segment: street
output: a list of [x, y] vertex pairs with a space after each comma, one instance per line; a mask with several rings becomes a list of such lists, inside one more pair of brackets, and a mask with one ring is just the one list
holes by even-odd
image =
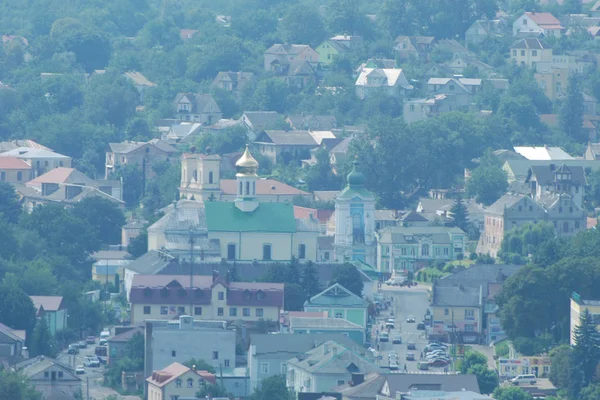
[[[405, 287], [391, 286], [384, 284], [382, 287], [382, 293], [386, 299], [392, 299], [392, 305], [389, 310], [382, 312], [378, 319], [377, 325], [380, 333], [382, 327], [389, 318], [395, 318], [395, 328], [390, 330], [390, 342], [379, 342], [379, 350], [383, 357], [380, 361], [380, 366], [385, 367], [389, 367], [389, 360], [388, 355], [390, 351], [395, 351], [398, 355], [398, 361], [399, 371], [403, 372], [406, 364], [406, 371], [418, 371], [418, 364], [422, 352], [428, 341], [424, 330], [417, 330], [417, 325], [422, 321], [429, 306], [429, 301], [427, 295], [427, 286]], [[392, 344], [393, 337], [399, 334], [402, 338], [402, 344]], [[406, 353], [414, 353], [414, 361], [406, 361]], [[417, 346], [415, 350], [407, 350], [407, 343], [413, 343]], [[414, 317], [417, 322], [411, 323], [406, 322], [409, 316]], [[444, 367], [432, 367], [431, 370], [436, 371], [444, 371]], [[390, 316], [393, 311], [394, 316]]]

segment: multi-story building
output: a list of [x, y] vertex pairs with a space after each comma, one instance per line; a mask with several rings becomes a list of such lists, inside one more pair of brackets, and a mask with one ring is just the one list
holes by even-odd
[[366, 328], [368, 317], [368, 302], [359, 296], [355, 294], [338, 283], [337, 283], [312, 297], [304, 303], [304, 311], [309, 312], [327, 312], [328, 317], [344, 319], [361, 327]]
[[153, 163], [159, 161], [166, 161], [177, 152], [177, 149], [160, 139], [153, 139], [147, 142], [137, 142], [127, 141], [120, 143], [109, 143], [110, 151], [106, 151], [105, 174], [105, 179], [107, 179], [121, 166], [128, 165], [137, 165], [147, 177], [151, 177], [153, 173], [152, 168]]
[[217, 321], [195, 320], [189, 315], [181, 315], [178, 320], [147, 320], [145, 327], [145, 377], [149, 377], [154, 370], [162, 369], [175, 362], [183, 363], [192, 358], [203, 360], [218, 371], [231, 372], [235, 366], [236, 333], [235, 329], [228, 329], [226, 321]]
[[54, 168], [62, 167], [71, 168], [71, 157], [56, 153], [46, 148], [34, 147], [19, 147], [0, 153], [0, 157], [13, 157], [25, 161], [31, 168], [33, 172], [33, 177], [37, 177]]
[[64, 304], [62, 296], [30, 296], [32, 302], [36, 311], [36, 317], [44, 319], [48, 327], [50, 334], [54, 335], [58, 332], [67, 328], [67, 318], [68, 312], [66, 307]]
[[14, 157], [0, 157], [0, 181], [4, 182], [15, 183], [24, 183], [28, 181], [33, 178], [33, 172], [31, 166], [24, 161], [18, 158]]
[[378, 258], [377, 265], [379, 271], [389, 273], [396, 271], [414, 271], [420, 266], [435, 260], [451, 261], [462, 258], [465, 252], [466, 240], [466, 233], [457, 227], [413, 226], [392, 226], [383, 228], [377, 235]]
[[1, 323], [0, 324], [0, 363], [8, 365], [12, 365], [24, 359], [24, 354], [26, 333], [25, 330], [15, 330]]
[[319, 54], [308, 45], [300, 44], [274, 44], [264, 52], [264, 70], [279, 73], [286, 72], [290, 66], [300, 60], [308, 62], [309, 64], [316, 65], [319, 60]]
[[534, 74], [534, 78], [544, 93], [549, 99], [554, 101], [565, 96], [567, 89], [570, 72], [567, 68], [549, 68], [542, 71], [536, 71]]
[[203, 388], [217, 383], [216, 376], [208, 371], [204, 371], [196, 370], [195, 365], [190, 368], [177, 362], [175, 362], [161, 370], [153, 371], [150, 377], [146, 378], [146, 392], [148, 400], [172, 400], [182, 398], [196, 398], [196, 394]]
[[600, 299], [582, 299], [579, 293], [573, 292], [570, 301], [570, 344], [575, 345], [575, 329], [579, 326], [581, 315], [587, 310], [591, 315], [596, 326], [600, 331]]
[[279, 317], [279, 313], [283, 306], [283, 284], [275, 283], [258, 283], [228, 282], [218, 276], [194, 276], [192, 281], [189, 275], [143, 275], [139, 274], [134, 276], [129, 296], [131, 307], [131, 322], [136, 324], [146, 320], [152, 320], [157, 319], [166, 320], [183, 315], [192, 315], [195, 319], [256, 322], [262, 319], [277, 321]]
[[378, 93], [382, 92], [392, 97], [400, 97], [414, 88], [408, 81], [402, 69], [396, 68], [363, 68], [360, 73], [355, 83], [355, 90], [358, 98], [363, 99], [370, 97]]
[[462, 284], [458, 286], [442, 286], [434, 285], [432, 291], [431, 309], [433, 314], [430, 335], [447, 341], [452, 340], [458, 343], [479, 343], [483, 337], [483, 289], [481, 286], [473, 287], [467, 287]]
[[550, 13], [546, 12], [526, 12], [513, 22], [513, 34], [514, 36], [535, 34], [547, 37], [553, 37], [557, 38], [561, 37], [565, 29], [561, 24], [559, 20]]
[[182, 121], [195, 122], [207, 125], [211, 125], [222, 118], [222, 114], [218, 105], [210, 94], [196, 93], [178, 93], [173, 102], [175, 118]]
[[526, 66], [536, 70], [536, 63], [546, 63], [552, 61], [553, 50], [547, 43], [540, 39], [536, 38], [525, 38], [515, 41], [510, 47], [510, 59], [516, 64], [520, 66]]
[[41, 393], [43, 399], [54, 399], [56, 398], [68, 400], [82, 399], [82, 383], [80, 378], [76, 375], [71, 367], [51, 358], [44, 356], [40, 356], [25, 361], [16, 365], [16, 369], [23, 375], [28, 383]]

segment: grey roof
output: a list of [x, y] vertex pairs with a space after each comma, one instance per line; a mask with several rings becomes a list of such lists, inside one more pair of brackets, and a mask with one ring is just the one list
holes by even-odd
[[0, 333], [5, 335], [9, 338], [14, 341], [17, 341], [24, 342], [24, 339], [22, 339], [13, 333], [15, 330], [1, 323], [0, 324]]
[[561, 164], [558, 168], [554, 168], [550, 165], [540, 166], [531, 166], [526, 182], [530, 181], [531, 177], [535, 176], [536, 180], [538, 184], [547, 185], [554, 183], [555, 173], [559, 172], [564, 173], [571, 173], [571, 183], [585, 186], [587, 183], [585, 176], [584, 168], [580, 166], [573, 166], [569, 167], [563, 164]]
[[400, 220], [403, 222], [429, 222], [429, 220], [420, 214], [415, 211], [411, 210], [401, 217]]
[[261, 131], [267, 129], [283, 119], [282, 115], [279, 114], [275, 111], [245, 111], [244, 114], [245, 116], [251, 124], [254, 130]]
[[364, 330], [361, 326], [341, 318], [330, 318], [308, 317], [290, 317], [290, 329], [313, 328], [322, 328], [339, 329], [355, 329]]
[[318, 145], [314, 138], [310, 135], [308, 131], [300, 130], [294, 131], [272, 130], [265, 130], [257, 140], [257, 142], [264, 143], [272, 143], [276, 145], [291, 145], [314, 146]]
[[432, 306], [467, 307], [478, 307], [482, 305], [482, 293], [483, 289], [481, 286], [475, 287], [467, 287], [463, 285], [455, 286], [438, 286], [434, 283], [432, 290]]
[[200, 201], [182, 199], [168, 207], [167, 213], [160, 219], [148, 228], [148, 231], [174, 231], [189, 232], [191, 228], [195, 231], [207, 232], [207, 227], [204, 203]]
[[20, 147], [1, 153], [0, 156], [9, 156], [21, 158], [45, 158], [66, 159], [70, 159], [70, 157], [60, 154], [54, 152], [46, 149], [38, 148]]
[[315, 295], [304, 303], [305, 307], [331, 306], [348, 307], [367, 307], [368, 305], [367, 301], [358, 296], [338, 283], [336, 283], [320, 293]]
[[135, 326], [113, 337], [108, 340], [109, 343], [118, 343], [116, 342], [124, 343], [129, 341], [135, 334], [139, 333], [143, 335], [144, 335], [144, 328], [139, 326]]
[[463, 390], [459, 391], [441, 391], [419, 390], [418, 392], [414, 392], [403, 396], [403, 400], [493, 400], [490, 396], [471, 391], [467, 391]]
[[[178, 93], [175, 98], [173, 103], [175, 107], [182, 99], [186, 98], [191, 102], [192, 106], [190, 113], [202, 113], [205, 109], [208, 104], [212, 103], [216, 104], [212, 95], [203, 93]], [[215, 109], [211, 112], [221, 112], [217, 104]]]
[[395, 394], [396, 392], [407, 393], [413, 390], [431, 390], [460, 391], [465, 390], [480, 393], [480, 389], [475, 375], [471, 374], [388, 374], [386, 378], [391, 393]]
[[563, 164], [569, 167], [578, 166], [582, 167], [585, 170], [589, 169], [592, 170], [600, 170], [600, 160], [587, 160], [579, 159], [555, 161], [549, 160], [507, 160], [503, 167], [511, 170], [517, 180], [525, 180], [532, 166], [548, 166], [553, 165], [556, 167]]
[[327, 341], [332, 340], [346, 348], [353, 349], [358, 347], [356, 343], [348, 337], [342, 334], [310, 334], [252, 334], [250, 338], [250, 344], [256, 347], [256, 355], [288, 359], [297, 355], [302, 354], [314, 348]]
[[345, 154], [348, 152], [350, 143], [351, 143], [354, 138], [354, 136], [349, 136], [343, 139], [342, 140], [342, 141], [335, 145], [330, 151], [332, 153], [341, 153]]
[[542, 40], [538, 38], [524, 38], [519, 40], [518, 40], [511, 45], [510, 49], [552, 49], [547, 43]]
[[310, 350], [305, 353], [306, 358], [302, 357], [301, 359], [293, 358], [288, 361], [288, 364], [314, 374], [342, 374], [355, 372], [366, 373], [379, 372], [381, 368], [338, 343], [330, 340], [313, 349]]
[[422, 212], [435, 212], [444, 208], [445, 207], [451, 207], [454, 202], [454, 199], [438, 199], [424, 198], [420, 198], [419, 201], [422, 207]]
[[451, 234], [464, 234], [464, 231], [457, 227], [431, 226], [426, 226], [418, 227], [410, 226], [406, 227], [402, 226], [387, 226], [382, 229], [379, 234], [382, 242], [398, 244], [407, 243], [415, 243], [419, 242], [417, 238], [428, 237], [433, 243], [440, 244], [450, 244], [452, 241]]
[[454, 287], [462, 285], [466, 287], [478, 288], [480, 285], [483, 289], [483, 296], [487, 297], [489, 293], [489, 284], [494, 283], [502, 283], [507, 278], [515, 274], [523, 267], [523, 265], [501, 264], [475, 264], [475, 265], [439, 279], [435, 283], [437, 287]]
[[467, 49], [457, 41], [453, 39], [441, 39], [436, 43], [436, 47], [445, 49], [453, 53], [464, 53], [466, 54], [471, 52]]
[[81, 380], [78, 376], [74, 374], [73, 369], [67, 365], [54, 359], [44, 356], [40, 356], [25, 361], [16, 365], [16, 369], [20, 371], [25, 377], [30, 378], [44, 371], [54, 365], [62, 369], [68, 374], [61, 379], [68, 380]]
[[146, 253], [135, 260], [128, 264], [126, 268], [139, 274], [155, 274], [170, 264], [175, 258], [163, 252], [160, 252], [156, 250], [151, 250]]
[[335, 116], [329, 115], [291, 115], [286, 118], [290, 122], [292, 129], [300, 129], [323, 130], [329, 130], [333, 129], [337, 127], [337, 121]]
[[[496, 214], [503, 215], [505, 209], [513, 206], [523, 199], [529, 197], [523, 194], [507, 193], [504, 195], [494, 203], [486, 209], [486, 213], [492, 213]], [[533, 199], [531, 203], [534, 203]]]
[[388, 374], [373, 373], [365, 375], [363, 383], [354, 386], [348, 384], [338, 387], [337, 391], [342, 394], [344, 399], [352, 400], [355, 399], [363, 399], [370, 400], [376, 398], [385, 383]]
[[324, 201], [334, 201], [338, 195], [340, 191], [314, 191], [313, 193], [315, 197], [315, 200]]

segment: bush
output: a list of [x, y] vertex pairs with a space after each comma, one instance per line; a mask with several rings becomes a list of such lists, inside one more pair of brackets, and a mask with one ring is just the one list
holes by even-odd
[[442, 271], [446, 265], [447, 264], [443, 261], [441, 260], [437, 260], [434, 262], [434, 266], [437, 270]]
[[471, 252], [469, 258], [470, 260], [475, 261], [479, 258], [478, 257], [477, 253], [473, 252]]

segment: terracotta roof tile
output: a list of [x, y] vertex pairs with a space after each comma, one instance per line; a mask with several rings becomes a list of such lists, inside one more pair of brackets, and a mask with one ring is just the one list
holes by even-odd
[[18, 158], [14, 157], [0, 157], [0, 169], [31, 169], [31, 166], [24, 161]]
[[[270, 179], [258, 179], [256, 182], [256, 195], [307, 195], [308, 193], [281, 182]], [[237, 181], [234, 179], [220, 179], [220, 188], [224, 194], [233, 195], [237, 193]]]

